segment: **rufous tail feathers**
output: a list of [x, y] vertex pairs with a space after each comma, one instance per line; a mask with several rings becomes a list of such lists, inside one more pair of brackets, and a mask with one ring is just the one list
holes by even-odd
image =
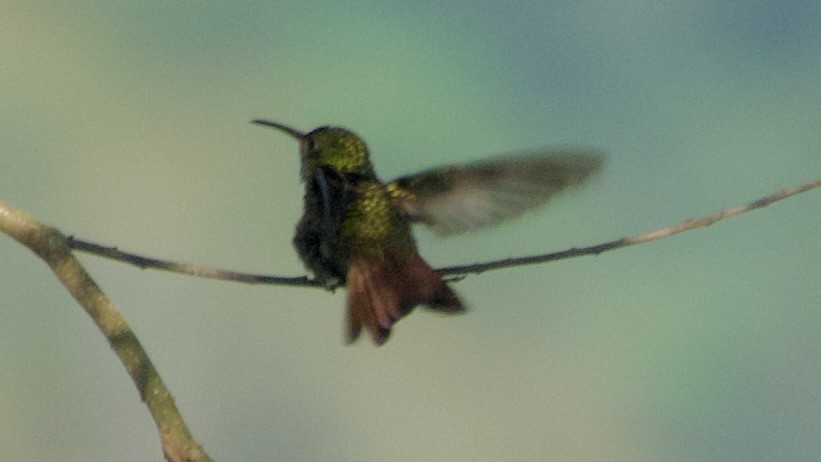
[[387, 255], [380, 259], [359, 259], [352, 262], [347, 273], [346, 280], [348, 295], [348, 314], [347, 337], [348, 344], [357, 339], [364, 325], [377, 345], [383, 344], [389, 336], [392, 325], [407, 314], [417, 305], [424, 305], [433, 310], [445, 313], [457, 313], [465, 311], [465, 307], [457, 296], [440, 277], [416, 252], [406, 256]]

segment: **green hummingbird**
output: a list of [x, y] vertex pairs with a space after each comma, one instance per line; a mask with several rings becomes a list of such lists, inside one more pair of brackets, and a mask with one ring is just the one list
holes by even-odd
[[366, 143], [349, 129], [333, 126], [323, 126], [306, 133], [276, 122], [256, 118], [253, 123], [281, 130], [300, 142], [301, 178], [305, 184], [304, 213], [298, 224], [293, 242], [301, 259], [316, 278], [329, 286], [343, 283], [347, 288], [347, 343], [355, 341], [365, 327], [378, 346], [389, 338], [392, 325], [418, 305], [443, 313], [462, 313], [466, 306], [434, 269], [419, 256], [411, 228], [412, 223], [422, 223], [441, 236], [478, 229], [518, 215], [543, 203], [563, 189], [580, 183], [602, 167], [604, 156], [600, 151], [576, 148], [556, 148], [496, 157], [477, 162], [439, 167], [383, 183], [376, 176]]

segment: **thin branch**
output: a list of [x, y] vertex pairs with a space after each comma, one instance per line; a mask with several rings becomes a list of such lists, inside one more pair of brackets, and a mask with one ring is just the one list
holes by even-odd
[[112, 301], [108, 298], [72, 254], [66, 237], [54, 228], [43, 225], [24, 212], [0, 200], [0, 230], [30, 249], [47, 263], [58, 278], [96, 324], [126, 368], [148, 408], [158, 428], [165, 457], [169, 462], [212, 461], [191, 435], [170, 394], [136, 336]]
[[122, 251], [115, 247], [108, 247], [69, 236], [67, 244], [70, 248], [95, 255], [134, 265], [142, 269], [150, 268], [205, 278], [240, 282], [252, 284], [269, 284], [316, 287], [324, 287], [322, 283], [307, 276], [286, 277], [244, 273], [204, 266], [191, 263], [182, 263], [146, 257], [136, 254]]
[[645, 243], [669, 237], [687, 231], [709, 226], [721, 220], [763, 207], [792, 196], [821, 186], [821, 178], [794, 188], [785, 188], [775, 193], [758, 199], [750, 203], [718, 212], [714, 214], [697, 219], [689, 219], [668, 227], [663, 228], [643, 234], [627, 237], [587, 247], [569, 249], [557, 252], [531, 256], [504, 259], [495, 261], [449, 267], [438, 269], [439, 273], [446, 274], [465, 275], [470, 273], [477, 274], [485, 271], [517, 266], [541, 263], [586, 255], [597, 255], [603, 252]]
[[[587, 247], [575, 248], [539, 255], [511, 258], [465, 265], [446, 267], [437, 269], [442, 275], [455, 275], [449, 280], [456, 281], [463, 279], [466, 274], [476, 274], [491, 270], [546, 262], [588, 255], [597, 255], [604, 252], [669, 237], [679, 233], [711, 225], [718, 221], [756, 209], [821, 186], [821, 178], [794, 188], [786, 188], [747, 204], [729, 209], [698, 219], [689, 219], [674, 225], [643, 234], [623, 238]], [[159, 269], [194, 276], [255, 284], [271, 284], [325, 288], [322, 282], [307, 276], [286, 277], [244, 273], [187, 263], [180, 263], [146, 257], [74, 238], [69, 236], [67, 244], [73, 249], [134, 265], [143, 268]]]

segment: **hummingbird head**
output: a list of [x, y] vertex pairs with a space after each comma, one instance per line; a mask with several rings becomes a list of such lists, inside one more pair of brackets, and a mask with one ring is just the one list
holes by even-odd
[[277, 129], [286, 133], [299, 140], [301, 156], [303, 178], [319, 167], [328, 166], [344, 173], [355, 173], [369, 176], [374, 175], [373, 168], [369, 158], [369, 151], [364, 141], [354, 133], [344, 128], [329, 126], [322, 126], [307, 133], [303, 133], [285, 125], [270, 121], [257, 119], [253, 123]]

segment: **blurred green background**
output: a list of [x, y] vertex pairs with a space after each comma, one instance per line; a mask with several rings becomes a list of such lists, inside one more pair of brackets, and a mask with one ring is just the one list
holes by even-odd
[[[0, 198], [78, 237], [149, 255], [245, 271], [286, 275], [304, 274], [290, 243], [302, 204], [294, 140], [248, 123], [254, 117], [268, 117], [306, 130], [326, 123], [348, 126], [366, 139], [384, 179], [439, 164], [547, 144], [590, 144], [609, 151], [609, 166], [596, 182], [529, 217], [491, 230], [441, 240], [420, 229], [417, 235], [422, 254], [435, 266], [561, 250], [643, 232], [739, 204], [821, 175], [821, 2], [808, 1], [452, 2], [118, 2], [4, 0], [0, 9]], [[810, 461], [821, 453], [821, 194], [814, 191], [759, 211], [663, 241], [601, 255], [472, 276], [454, 286], [472, 306], [468, 316], [444, 318], [420, 310], [399, 323], [390, 342], [377, 350], [368, 341], [342, 346], [344, 294], [273, 286], [250, 286], [147, 271], [86, 255], [80, 258], [129, 320], [167, 382], [196, 437], [216, 460], [497, 461]], [[161, 461], [157, 432], [126, 373], [93, 324], [35, 256], [7, 237], [0, 237], [0, 460]]]

